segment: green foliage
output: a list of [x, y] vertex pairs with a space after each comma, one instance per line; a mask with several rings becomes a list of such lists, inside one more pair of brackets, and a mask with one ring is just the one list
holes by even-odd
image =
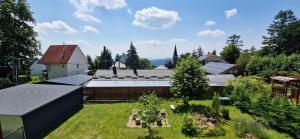
[[160, 112], [161, 103], [162, 103], [160, 98], [158, 98], [156, 94], [153, 91], [151, 94], [147, 93], [140, 97], [139, 100], [140, 103], [142, 107], [142, 118], [141, 118], [143, 122], [143, 128], [147, 128], [148, 129], [148, 133], [150, 137], [154, 136], [154, 132], [151, 128], [151, 124], [152, 124], [160, 120], [159, 112]]
[[222, 128], [218, 127], [213, 128], [215, 129], [210, 129], [205, 133], [204, 134], [205, 137], [212, 137], [221, 136], [225, 136], [226, 135], [226, 131]]
[[11, 86], [15, 84], [10, 80], [8, 79], [10, 78], [4, 78], [0, 77], [0, 88], [5, 87]]
[[139, 68], [142, 69], [151, 69], [152, 67], [152, 66], [150, 62], [147, 58], [141, 58], [139, 61]]
[[247, 63], [249, 62], [251, 58], [251, 54], [247, 52], [242, 52], [244, 53], [240, 53], [240, 55], [236, 62], [236, 63], [240, 70], [241, 68], [242, 72], [244, 72], [246, 68]]
[[[298, 20], [295, 16], [293, 11], [289, 10], [285, 10], [283, 11], [279, 11], [279, 12], [275, 17], [272, 24], [271, 24], [267, 30], [268, 32], [268, 36], [263, 36], [263, 43], [265, 46], [262, 50], [262, 54], [265, 55], [276, 55], [284, 53], [289, 54], [296, 52], [297, 51], [292, 51], [296, 48], [297, 50], [300, 48], [295, 46], [299, 45], [299, 36], [297, 39], [297, 33], [294, 32], [299, 32], [298, 27], [293, 25], [292, 23], [294, 23]], [[292, 26], [293, 27], [288, 27], [288, 26]], [[287, 44], [283, 43], [287, 42]]]
[[263, 119], [263, 124], [274, 128], [279, 130], [284, 131], [297, 138], [300, 138], [300, 111], [299, 106], [293, 106], [290, 101], [286, 98], [282, 97], [271, 97], [270, 94], [271, 91], [269, 86], [266, 85], [260, 81], [258, 81], [249, 77], [245, 77], [243, 78], [239, 77], [229, 82], [226, 87], [227, 91], [231, 90], [231, 96], [234, 101], [235, 105], [243, 111], [244, 111], [262, 118], [259, 119]]
[[219, 118], [220, 104], [221, 106], [219, 98], [221, 97], [219, 95], [215, 93], [215, 96], [214, 94], [211, 106], [213, 114], [216, 118]]
[[43, 77], [41, 76], [31, 76], [31, 81], [28, 83], [36, 84], [34, 83], [38, 83], [42, 81], [43, 81]]
[[240, 50], [237, 46], [232, 44], [228, 44], [228, 45], [224, 47], [220, 54], [223, 59], [232, 64], [234, 64], [238, 58], [240, 54]]
[[241, 36], [237, 34], [232, 34], [234, 35], [229, 36], [227, 40], [226, 44], [234, 45], [238, 47], [242, 47], [243, 45], [243, 41], [240, 40]]
[[295, 54], [288, 56], [287, 56], [283, 54], [275, 57], [265, 56], [259, 57], [255, 57], [251, 59], [248, 63], [246, 67], [246, 72], [250, 75], [257, 75], [261, 76], [266, 80], [268, 80], [270, 76], [272, 76], [280, 74], [284, 72], [286, 72], [286, 75], [289, 75], [293, 73], [294, 72], [300, 72], [300, 55]]
[[[28, 70], [32, 59], [37, 56], [41, 54], [40, 49], [40, 42], [36, 39], [38, 35], [34, 30], [32, 24], [36, 23], [35, 22], [27, 2], [26, 0], [1, 0], [0, 3], [0, 59], [1, 59], [0, 63], [0, 67], [7, 66], [7, 63], [20, 63], [19, 67], [23, 70]], [[16, 62], [18, 58], [20, 62]]]
[[228, 109], [223, 108], [222, 110], [221, 108], [222, 117], [226, 120], [230, 120], [229, 111]]
[[271, 137], [264, 131], [264, 127], [263, 126], [259, 124], [254, 122], [255, 123], [249, 123], [244, 120], [235, 120], [234, 123], [234, 127], [236, 135], [240, 137], [246, 137], [246, 134], [250, 134], [249, 133], [253, 135], [257, 138], [262, 139], [268, 139]]
[[127, 67], [131, 68], [131, 69], [135, 67], [135, 68], [139, 68], [139, 57], [137, 53], [136, 48], [133, 46], [132, 41], [129, 49], [127, 52], [128, 57], [127, 58], [125, 63]]
[[189, 136], [193, 137], [197, 135], [196, 125], [194, 123], [193, 118], [190, 114], [186, 114], [183, 119], [181, 128], [181, 132], [186, 135]]
[[183, 58], [177, 62], [176, 68], [174, 70], [172, 77], [172, 81], [171, 92], [173, 92], [176, 98], [177, 97], [182, 98], [185, 105], [186, 106], [188, 106], [188, 101], [192, 98], [207, 90], [208, 86], [208, 80], [202, 67], [198, 60], [193, 57], [189, 55], [188, 57]]
[[111, 56], [111, 51], [104, 46], [100, 56], [100, 68], [103, 69], [108, 69], [112, 66], [113, 62], [112, 55]]

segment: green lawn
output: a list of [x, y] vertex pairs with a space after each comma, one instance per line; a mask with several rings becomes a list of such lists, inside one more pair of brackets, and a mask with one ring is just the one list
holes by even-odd
[[[139, 107], [137, 102], [132, 103], [123, 103], [101, 104], [90, 104], [84, 105], [83, 109], [68, 120], [59, 127], [49, 134], [46, 138], [51, 139], [67, 139], [71, 138], [90, 139], [111, 139], [127, 138], [131, 139], [135, 138], [144, 137], [146, 133], [146, 129], [136, 128], [129, 128], [126, 126], [131, 110]], [[184, 113], [172, 113], [168, 105], [176, 103], [175, 101], [170, 101], [164, 100], [165, 102], [162, 107], [167, 111], [168, 115], [168, 119], [172, 127], [161, 128], [157, 128], [160, 136], [164, 138], [177, 139], [181, 139], [188, 138], [181, 133], [181, 123]], [[242, 113], [234, 107], [228, 106], [230, 113], [230, 118], [233, 119], [242, 118], [252, 122], [253, 119], [250, 115]], [[213, 138], [224, 138], [229, 139], [238, 138], [235, 134], [233, 128], [233, 121], [229, 120], [224, 126], [226, 130], [226, 136], [216, 137], [210, 137]], [[273, 130], [266, 130], [272, 139], [280, 139], [291, 138], [285, 134], [279, 133]], [[193, 104], [210, 105], [211, 101], [207, 100], [205, 101], [191, 101], [190, 105]]]

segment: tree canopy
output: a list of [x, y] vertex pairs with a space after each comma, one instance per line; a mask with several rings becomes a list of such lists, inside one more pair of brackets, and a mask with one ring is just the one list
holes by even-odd
[[112, 66], [113, 62], [112, 56], [110, 50], [109, 50], [104, 46], [100, 56], [100, 68], [104, 69], [108, 69]]
[[[283, 11], [279, 11], [279, 12], [274, 18], [273, 23], [267, 28], [268, 36], [263, 36], [263, 44], [265, 45], [262, 50], [262, 54], [265, 55], [275, 55], [283, 53], [289, 52], [294, 49], [293, 47], [291, 48], [287, 47], [292, 45], [296, 42], [299, 42], [299, 38], [292, 38], [295, 39], [298, 41], [285, 41], [285, 39], [289, 39], [287, 37], [289, 33], [285, 31], [293, 31], [293, 33], [297, 32], [297, 30], [294, 31], [290, 29], [294, 29], [298, 27], [296, 26], [300, 24], [294, 24], [293, 26], [288, 29], [286, 29], [288, 26], [297, 21], [297, 19], [295, 16], [293, 11], [291, 10], [285, 10]], [[283, 42], [288, 42], [288, 44], [283, 44]], [[293, 37], [295, 37], [294, 34]]]
[[234, 64], [239, 57], [240, 53], [240, 49], [236, 46], [232, 44], [228, 44], [228, 45], [224, 47], [220, 54], [223, 59], [232, 64]]
[[226, 44], [231, 45], [229, 44], [237, 46], [238, 47], [242, 47], [243, 45], [243, 41], [239, 38], [241, 38], [241, 36], [237, 34], [232, 34], [234, 35], [229, 36], [227, 40]]
[[139, 61], [139, 68], [142, 69], [151, 69], [152, 67], [152, 66], [150, 62], [147, 58], [141, 58]]
[[40, 42], [35, 38], [39, 35], [34, 30], [32, 25], [36, 23], [33, 17], [27, 2], [26, 0], [1, 0], [0, 3], [0, 60], [1, 58], [0, 66], [3, 67], [8, 66], [7, 63], [13, 63], [10, 66], [15, 67], [16, 59], [18, 59], [20, 64], [20, 69], [28, 69], [32, 59], [37, 56], [41, 54], [40, 49]]
[[208, 80], [203, 69], [202, 70], [202, 66], [197, 59], [196, 59], [190, 55], [189, 55], [179, 60], [174, 70], [174, 72], [172, 76], [172, 81], [171, 92], [173, 92], [175, 97], [177, 97], [182, 98], [185, 105], [186, 106], [188, 106], [188, 101], [194, 97], [205, 91], [208, 87]]
[[132, 41], [129, 49], [127, 52], [127, 56], [128, 56], [125, 63], [127, 67], [131, 68], [131, 69], [135, 67], [135, 68], [139, 68], [139, 57], [137, 53], [136, 48], [133, 46]]

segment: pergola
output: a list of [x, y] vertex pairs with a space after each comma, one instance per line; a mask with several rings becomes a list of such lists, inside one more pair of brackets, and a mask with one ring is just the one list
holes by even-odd
[[[300, 103], [299, 102], [300, 83], [300, 79], [288, 77], [282, 76], [273, 76], [275, 77], [271, 77], [272, 87], [272, 95], [275, 96], [281, 96], [285, 97], [290, 98], [293, 100], [291, 101], [296, 101], [296, 104]], [[277, 82], [283, 84], [283, 86], [275, 86], [274, 83]]]

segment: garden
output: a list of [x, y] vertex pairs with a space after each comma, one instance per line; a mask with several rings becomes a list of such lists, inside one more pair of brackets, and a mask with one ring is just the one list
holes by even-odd
[[229, 82], [224, 89], [224, 92], [215, 92], [212, 99], [208, 100], [200, 100], [199, 93], [207, 91], [208, 87], [208, 81], [202, 68], [198, 61], [190, 55], [178, 61], [172, 77], [172, 85], [170, 89], [174, 94], [175, 98], [163, 99], [156, 96], [155, 92], [148, 92], [141, 96], [138, 101], [118, 103], [90, 104], [86, 104], [82, 110], [49, 134], [46, 138], [243, 138], [272, 139], [299, 138], [300, 110], [299, 106], [294, 105], [286, 98], [270, 96], [270, 85], [262, 81], [249, 77], [239, 77]]

